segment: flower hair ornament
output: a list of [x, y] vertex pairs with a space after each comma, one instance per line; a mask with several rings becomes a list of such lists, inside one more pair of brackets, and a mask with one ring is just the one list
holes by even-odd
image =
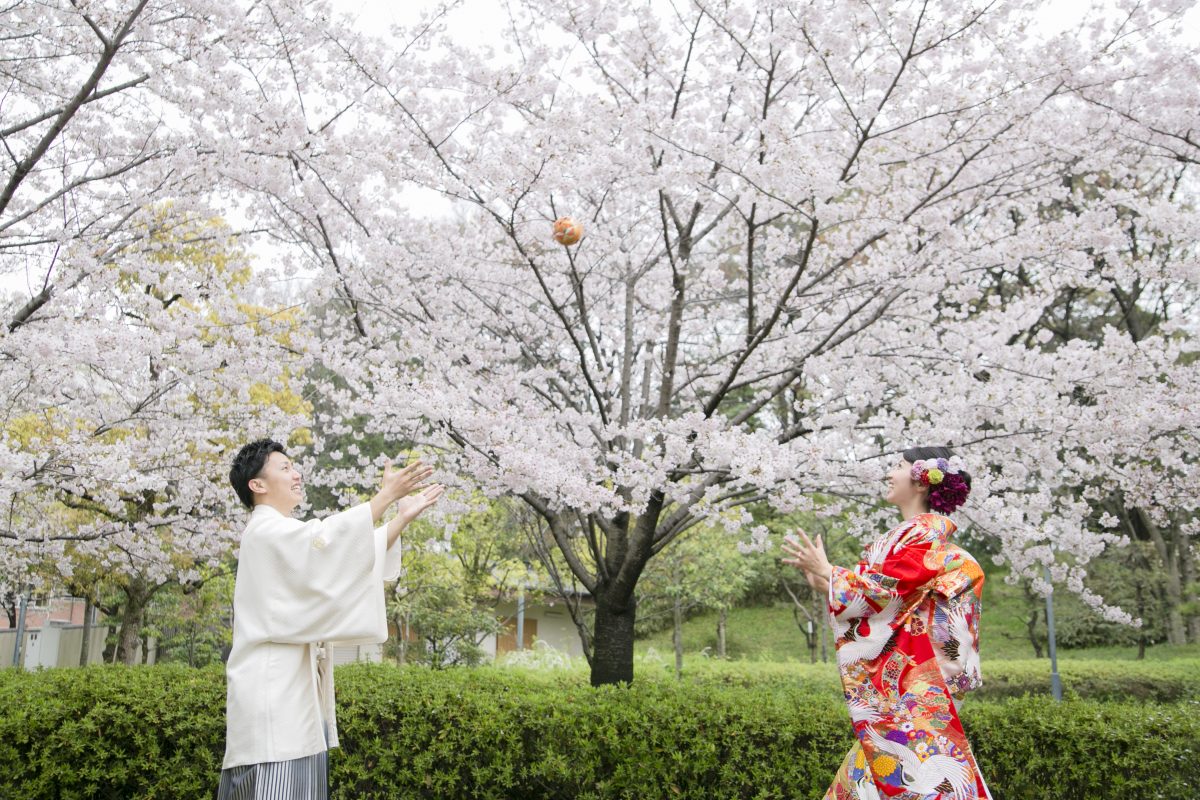
[[960, 507], [966, 500], [970, 492], [970, 488], [960, 473], [959, 466], [944, 458], [917, 460], [911, 467], [911, 480], [930, 488], [929, 500], [931, 510], [939, 513], [948, 514]]

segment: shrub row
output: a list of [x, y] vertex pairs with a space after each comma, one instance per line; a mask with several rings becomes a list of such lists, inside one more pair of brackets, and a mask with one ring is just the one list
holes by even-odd
[[[1084, 699], [1171, 702], [1200, 699], [1200, 659], [1178, 659], [1166, 661], [1157, 661], [1069, 660], [1059, 662], [1060, 677], [1066, 692]], [[979, 698], [996, 699], [1022, 696], [1026, 694], [1050, 695], [1049, 660], [1041, 659], [984, 663], [984, 685], [978, 693]]]
[[[1200, 699], [1200, 659], [1182, 658], [1163, 661], [1069, 660], [1059, 663], [1060, 677], [1067, 695], [1082, 699], [1172, 702]], [[836, 669], [830, 664], [723, 662], [713, 660], [690, 663], [685, 670], [685, 681], [696, 683], [716, 683], [733, 686], [793, 686], [814, 691], [837, 691], [839, 686]], [[970, 695], [971, 701], [1022, 697], [1026, 695], [1049, 696], [1051, 692], [1049, 659], [1027, 659], [983, 663], [984, 686]], [[643, 670], [638, 674], [645, 676], [666, 677], [673, 674], [671, 664]]]
[[[335, 798], [446, 799], [554, 798], [820, 798], [852, 740], [847, 712], [835, 690], [767, 682], [762, 687], [703, 680], [679, 683], [654, 678], [626, 687], [589, 688], [579, 673], [552, 674], [489, 668], [440, 672], [382, 665], [354, 665], [338, 669], [339, 721], [343, 746], [330, 760]], [[100, 667], [27, 673], [10, 670], [0, 676], [0, 798], [52, 799], [213, 798], [223, 750], [224, 682], [220, 670], [159, 666], [142, 668]], [[997, 799], [1192, 798], [1200, 780], [1200, 705], [1191, 700], [1168, 704], [1071, 700], [1057, 706], [1040, 697], [971, 701], [963, 717], [986, 778]]]

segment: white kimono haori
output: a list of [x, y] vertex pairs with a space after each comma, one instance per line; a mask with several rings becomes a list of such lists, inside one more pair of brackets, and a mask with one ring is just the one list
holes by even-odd
[[242, 538], [235, 586], [233, 645], [227, 665], [227, 738], [223, 767], [291, 760], [321, 753], [338, 745], [329, 643], [359, 644], [384, 642], [388, 636], [383, 582], [397, 578], [400, 570], [400, 542], [387, 549], [386, 527], [374, 528], [369, 504], [365, 503], [321, 520], [303, 521], [287, 517], [268, 505], [257, 505], [253, 511]]

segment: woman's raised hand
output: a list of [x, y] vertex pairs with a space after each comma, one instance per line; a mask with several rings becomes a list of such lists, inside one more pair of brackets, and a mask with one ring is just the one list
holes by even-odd
[[401, 521], [402, 525], [406, 525], [415, 519], [422, 513], [436, 503], [446, 489], [441, 483], [422, 488], [420, 492], [406, 496], [396, 503], [397, 519]]
[[817, 536], [814, 543], [803, 530], [797, 529], [795, 534], [785, 537], [781, 547], [787, 556], [782, 561], [803, 571], [810, 586], [819, 590], [826, 587], [832, 574], [832, 567], [826, 555], [821, 536]]

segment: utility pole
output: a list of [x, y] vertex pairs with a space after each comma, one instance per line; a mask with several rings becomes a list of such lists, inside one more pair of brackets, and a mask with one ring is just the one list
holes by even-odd
[[1048, 646], [1051, 665], [1051, 684], [1052, 694], [1055, 701], [1062, 701], [1062, 686], [1057, 667], [1055, 628], [1053, 606], [1053, 586], [1049, 569], [1044, 565], [1044, 574], [1046, 582], [1050, 585], [1050, 590], [1046, 596], [1046, 613], [1048, 636]]
[[21, 667], [21, 658], [24, 642], [24, 638], [27, 608], [29, 597], [29, 592], [27, 588], [24, 592], [19, 593], [19, 607], [17, 619], [16, 636], [12, 660], [12, 667]]
[[521, 651], [524, 649], [523, 642], [524, 635], [525, 599], [522, 587], [522, 591], [518, 594], [517, 603], [516, 630], [516, 650]]

